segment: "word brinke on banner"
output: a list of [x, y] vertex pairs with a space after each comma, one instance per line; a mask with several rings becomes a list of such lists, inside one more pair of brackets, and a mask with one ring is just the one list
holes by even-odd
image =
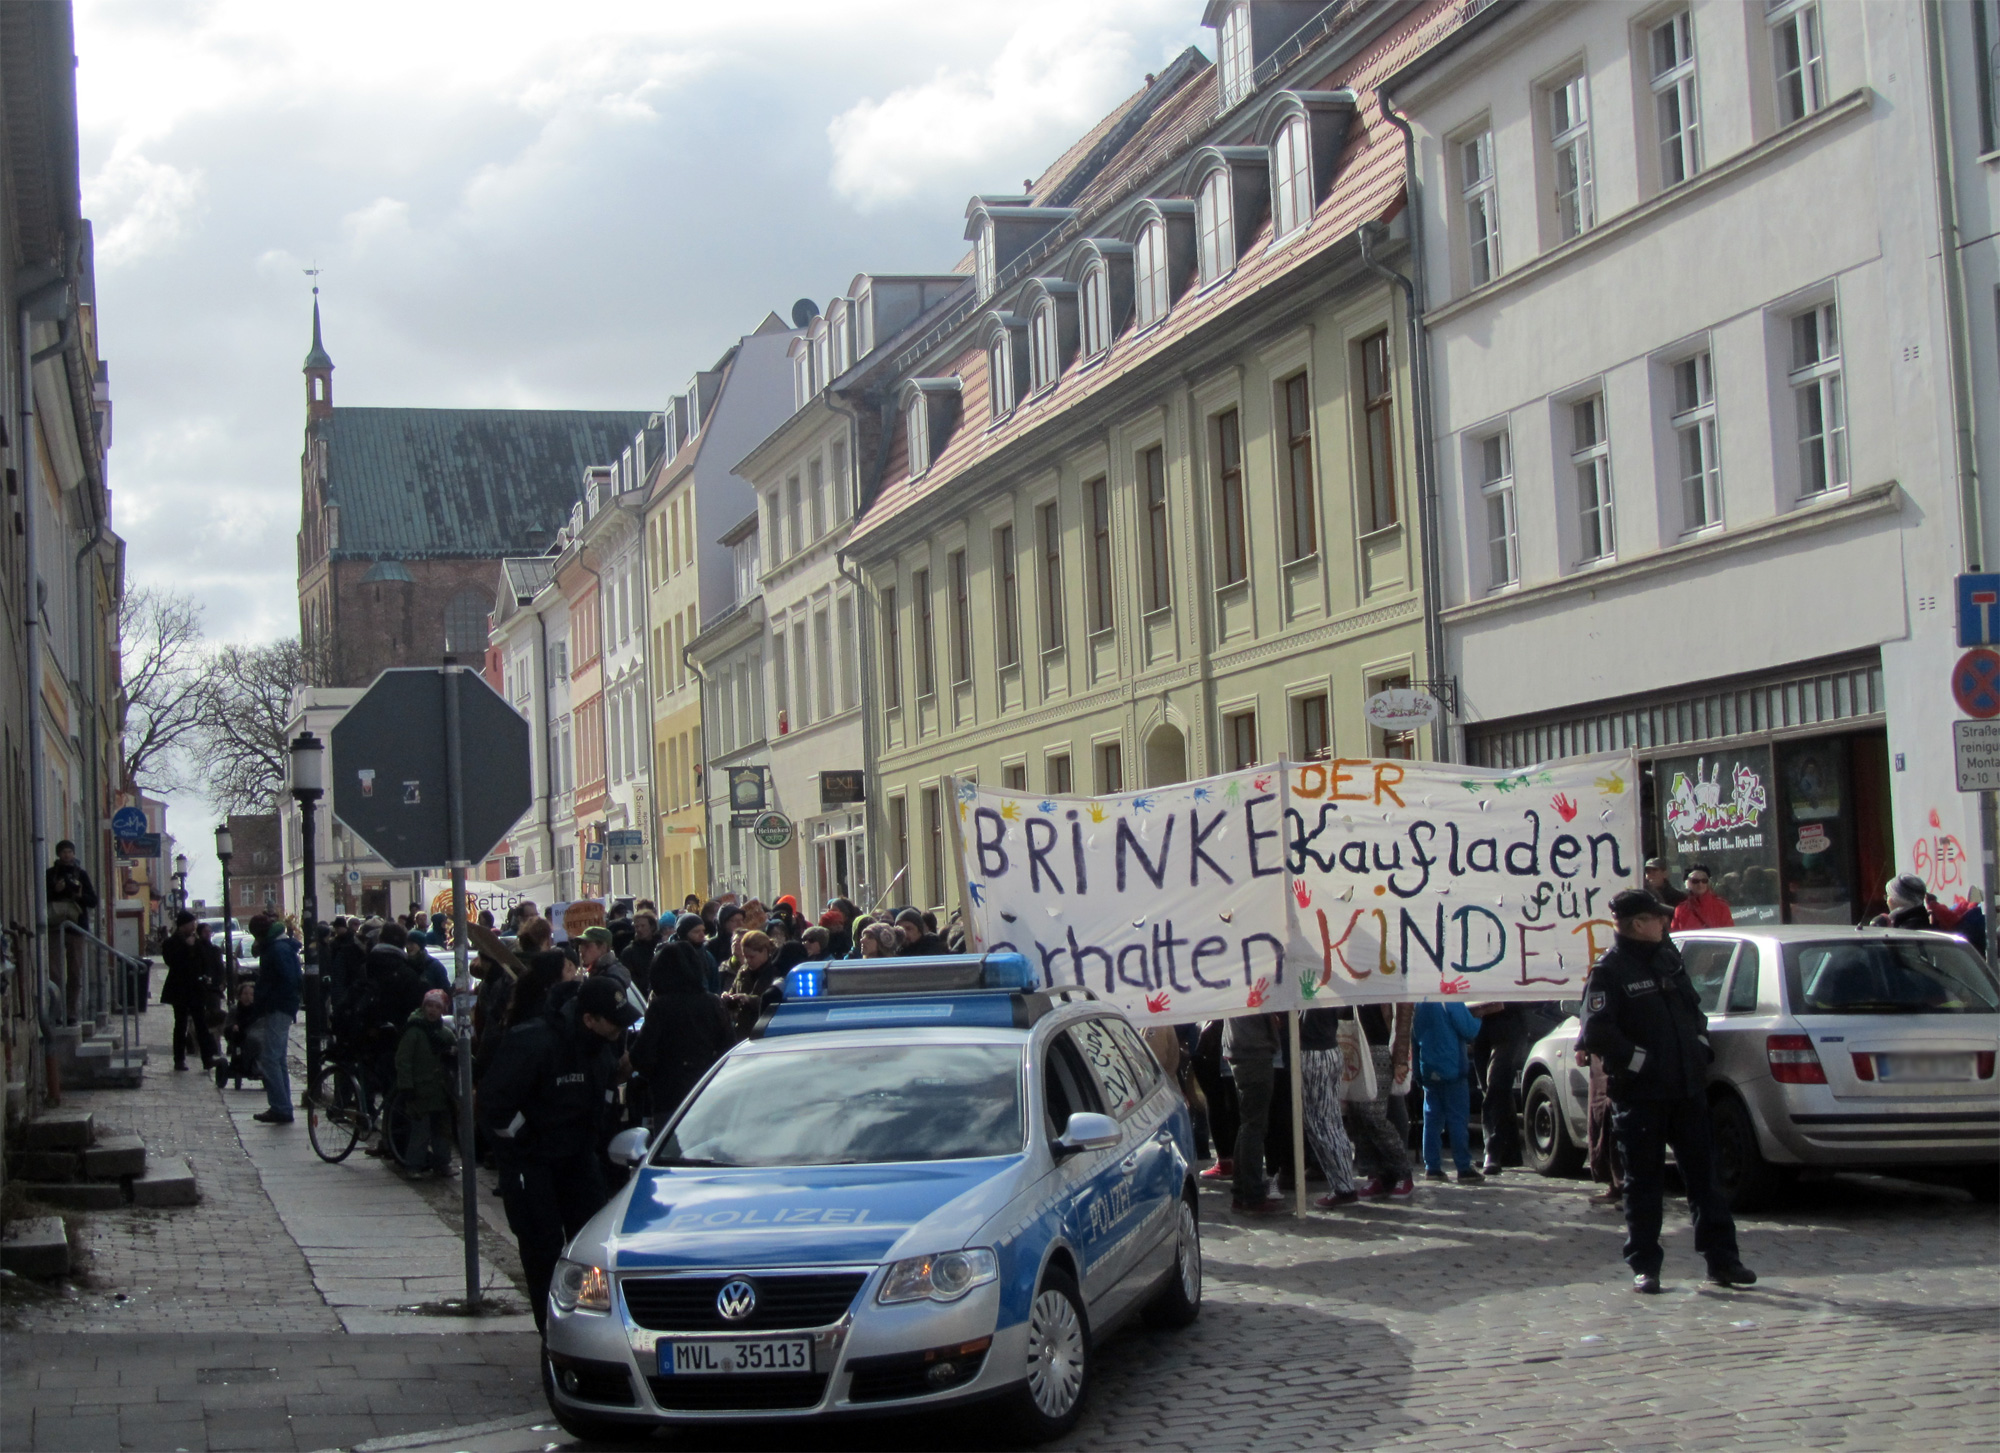
[[1082, 984], [1139, 1017], [1175, 1022], [1297, 1006], [1297, 995], [1288, 989], [1281, 773], [1274, 768], [1153, 790], [1083, 799], [990, 791], [968, 781], [958, 784], [958, 803], [973, 942], [984, 949], [1024, 953], [1048, 986]]
[[1635, 763], [1629, 755], [1609, 755], [1510, 772], [1390, 759], [1345, 759], [1251, 770], [1166, 788], [1091, 798], [1036, 797], [960, 783], [957, 793], [971, 941], [979, 949], [1023, 952], [1049, 986], [1082, 984], [1134, 1014], [1170, 1022], [1340, 1002], [1455, 996], [1484, 1001], [1576, 998], [1589, 967], [1610, 941], [1609, 897], [1637, 880], [1638, 807]]
[[1349, 760], [1293, 765], [1289, 769], [1287, 823], [1289, 884], [1312, 971], [1300, 975], [1300, 998], [1352, 1001], [1448, 996], [1485, 1000], [1577, 998], [1584, 975], [1613, 938], [1608, 900], [1637, 879], [1638, 803], [1634, 760], [1621, 754], [1576, 758], [1516, 772], [1414, 761]]

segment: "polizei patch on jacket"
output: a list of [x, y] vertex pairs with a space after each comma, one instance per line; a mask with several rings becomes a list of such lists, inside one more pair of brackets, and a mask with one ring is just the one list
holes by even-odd
[[1636, 997], [1657, 992], [1659, 986], [1655, 979], [1648, 978], [1634, 980], [1625, 985], [1624, 993], [1629, 997]]

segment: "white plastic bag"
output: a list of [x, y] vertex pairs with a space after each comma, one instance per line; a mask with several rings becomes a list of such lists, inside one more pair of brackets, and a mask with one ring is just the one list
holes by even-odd
[[1378, 1093], [1371, 1050], [1357, 1020], [1349, 1019], [1340, 1022], [1337, 1040], [1342, 1057], [1342, 1074], [1337, 1096], [1341, 1101], [1363, 1103], [1378, 1099]]

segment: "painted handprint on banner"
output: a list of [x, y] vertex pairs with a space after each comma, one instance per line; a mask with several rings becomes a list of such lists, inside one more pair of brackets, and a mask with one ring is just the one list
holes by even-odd
[[1165, 991], [1148, 994], [1145, 1000], [1147, 1011], [1153, 1014], [1166, 1013], [1171, 1007], [1171, 995]]
[[1270, 981], [1267, 977], [1259, 977], [1251, 989], [1246, 1000], [1246, 1006], [1253, 1009], [1257, 1008], [1263, 1005], [1268, 997]]
[[1295, 878], [1292, 883], [1292, 890], [1297, 905], [1302, 909], [1310, 906], [1312, 899], [1312, 894], [1310, 889], [1302, 878]]
[[1565, 823], [1575, 819], [1579, 811], [1579, 805], [1565, 793], [1557, 793], [1552, 800], [1552, 806]]

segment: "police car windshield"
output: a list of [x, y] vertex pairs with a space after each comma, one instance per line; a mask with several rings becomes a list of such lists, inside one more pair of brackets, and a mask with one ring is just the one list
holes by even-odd
[[929, 1043], [749, 1054], [726, 1061], [662, 1143], [654, 1165], [753, 1166], [868, 1164], [1000, 1156], [1018, 1153], [1024, 1144], [1021, 1053], [1010, 1046]]

